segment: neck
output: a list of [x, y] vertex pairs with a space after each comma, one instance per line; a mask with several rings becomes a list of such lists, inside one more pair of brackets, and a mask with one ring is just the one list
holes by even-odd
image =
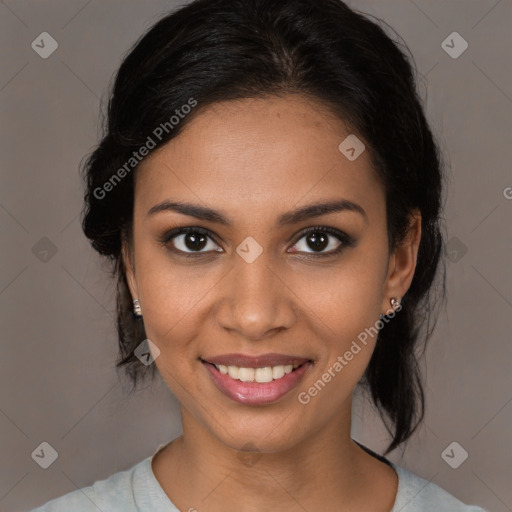
[[[160, 458], [159, 464], [155, 463], [154, 471], [162, 486], [178, 508], [185, 510], [237, 510], [245, 512], [276, 509], [282, 511], [311, 510], [342, 510], [340, 503], [347, 509], [355, 510], [371, 483], [376, 466], [386, 466], [362, 450], [350, 437], [350, 412], [351, 402], [347, 402], [345, 408], [313, 436], [297, 440], [297, 433], [291, 433], [283, 438], [259, 435], [254, 442], [240, 440], [222, 439], [204, 427], [186, 409], [182, 409], [183, 435], [172, 442], [164, 451], [168, 454]], [[388, 499], [389, 510], [394, 500], [394, 493]], [[190, 503], [190, 496], [196, 497], [194, 503]], [[286, 445], [293, 436], [294, 444]]]

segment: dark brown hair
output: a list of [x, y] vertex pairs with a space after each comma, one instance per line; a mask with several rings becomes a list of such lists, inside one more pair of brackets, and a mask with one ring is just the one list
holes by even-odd
[[[444, 242], [440, 228], [440, 214], [442, 206], [442, 169], [439, 150], [427, 122], [416, 87], [412, 65], [396, 41], [387, 35], [381, 24], [351, 9], [340, 0], [196, 0], [158, 21], [136, 43], [124, 59], [118, 71], [109, 101], [104, 136], [86, 162], [83, 171], [86, 187], [82, 224], [84, 233], [97, 251], [111, 260], [113, 275], [117, 283], [117, 326], [120, 352], [117, 368], [123, 367], [135, 386], [142, 376], [154, 377], [155, 365], [144, 366], [134, 354], [134, 349], [146, 338], [143, 321], [134, 317], [121, 256], [122, 236], [130, 240], [133, 210], [135, 165], [126, 167], [130, 159], [152, 136], [157, 148], [172, 139], [204, 108], [216, 101], [293, 93], [306, 95], [325, 105], [365, 141], [379, 176], [385, 186], [389, 245], [392, 250], [404, 239], [411, 211], [418, 208], [422, 217], [422, 233], [415, 274], [410, 288], [402, 299], [402, 310], [380, 330], [377, 344], [362, 381], [393, 437], [386, 454], [409, 438], [424, 416], [424, 397], [415, 349], [429, 338], [435, 324], [434, 306], [445, 294], [445, 273], [439, 286], [434, 286]], [[176, 123], [171, 121], [191, 99], [198, 105]], [[155, 128], [163, 128], [155, 137]]]

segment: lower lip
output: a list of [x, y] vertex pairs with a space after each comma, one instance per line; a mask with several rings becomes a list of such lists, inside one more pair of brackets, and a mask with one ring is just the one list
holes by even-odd
[[257, 405], [271, 403], [281, 398], [294, 388], [299, 382], [311, 365], [311, 362], [307, 362], [296, 369], [280, 378], [267, 383], [245, 382], [233, 379], [226, 374], [222, 374], [214, 365], [203, 361], [203, 363], [213, 381], [221, 392], [233, 400], [248, 405]]

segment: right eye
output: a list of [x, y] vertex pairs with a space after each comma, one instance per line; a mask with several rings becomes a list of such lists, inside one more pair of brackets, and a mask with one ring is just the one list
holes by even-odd
[[167, 248], [174, 252], [181, 253], [186, 256], [197, 254], [204, 254], [210, 252], [221, 252], [222, 250], [213, 240], [211, 232], [203, 228], [195, 227], [183, 227], [173, 229], [165, 233], [159, 241]]

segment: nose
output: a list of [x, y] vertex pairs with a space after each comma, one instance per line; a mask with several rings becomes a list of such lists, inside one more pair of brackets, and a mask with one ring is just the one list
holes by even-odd
[[267, 338], [283, 330], [291, 328], [297, 317], [293, 299], [294, 295], [288, 284], [284, 282], [283, 276], [265, 256], [263, 252], [254, 262], [248, 263], [236, 254], [233, 268], [224, 287], [215, 310], [217, 324], [222, 328], [237, 334], [239, 337], [254, 341]]

